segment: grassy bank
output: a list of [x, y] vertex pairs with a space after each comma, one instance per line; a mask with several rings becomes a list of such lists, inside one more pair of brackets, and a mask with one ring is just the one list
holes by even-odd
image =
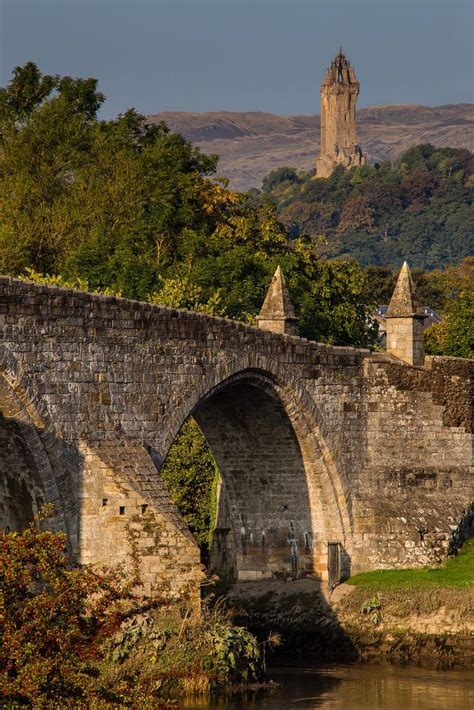
[[281, 635], [282, 643], [273, 659], [284, 663], [304, 660], [312, 663], [355, 661], [390, 662], [440, 668], [468, 668], [474, 663], [474, 538], [465, 543], [460, 553], [435, 569], [380, 570], [354, 576], [329, 599], [323, 595], [316, 580], [309, 578], [286, 583], [246, 584], [234, 589], [229, 601], [236, 611], [238, 620], [260, 639], [272, 631]]
[[359, 587], [386, 590], [404, 588], [424, 588], [465, 587], [474, 586], [474, 537], [465, 542], [461, 550], [457, 556], [449, 558], [442, 566], [434, 568], [378, 570], [359, 574], [350, 578], [347, 583]]
[[405, 663], [441, 668], [470, 668], [474, 662], [474, 538], [466, 542], [457, 556], [450, 558], [437, 568], [378, 570], [357, 575], [348, 580], [348, 584], [353, 585], [352, 591], [337, 602], [334, 608], [340, 624], [356, 648], [361, 660]]

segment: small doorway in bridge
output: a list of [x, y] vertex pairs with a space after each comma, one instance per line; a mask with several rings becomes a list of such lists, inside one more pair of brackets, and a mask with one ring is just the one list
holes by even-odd
[[332, 542], [328, 542], [328, 586], [330, 590], [334, 589], [340, 582], [343, 576], [342, 557], [342, 545], [338, 542], [330, 541]]

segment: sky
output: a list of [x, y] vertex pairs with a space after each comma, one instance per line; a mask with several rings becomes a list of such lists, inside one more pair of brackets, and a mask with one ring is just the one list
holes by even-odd
[[134, 106], [143, 115], [165, 111], [265, 111], [283, 114], [313, 114], [319, 112], [319, 88], [325, 69], [341, 45], [357, 71], [361, 87], [358, 107], [388, 103], [437, 105], [473, 101], [473, 24], [474, 2], [465, 0], [0, 0], [0, 86], [8, 83], [13, 67], [32, 60], [46, 73], [96, 78], [107, 99], [101, 114], [107, 119]]

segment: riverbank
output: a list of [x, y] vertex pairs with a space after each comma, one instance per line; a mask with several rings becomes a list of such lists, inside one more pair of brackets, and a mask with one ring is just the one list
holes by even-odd
[[235, 611], [236, 622], [245, 626], [261, 639], [271, 631], [281, 634], [282, 644], [275, 654], [274, 661], [278, 663], [299, 662], [323, 663], [363, 661], [409, 664], [441, 669], [462, 669], [474, 666], [474, 539], [470, 539], [459, 555], [436, 569], [376, 571], [360, 575], [339, 586], [331, 594], [324, 584], [313, 578], [285, 582], [273, 580], [235, 585], [230, 594], [228, 602]]

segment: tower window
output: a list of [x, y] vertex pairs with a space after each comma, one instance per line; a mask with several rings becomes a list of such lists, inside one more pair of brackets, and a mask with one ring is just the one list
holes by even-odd
[[125, 516], [125, 506], [120, 506], [119, 509], [119, 515], [123, 516], [124, 514]]

